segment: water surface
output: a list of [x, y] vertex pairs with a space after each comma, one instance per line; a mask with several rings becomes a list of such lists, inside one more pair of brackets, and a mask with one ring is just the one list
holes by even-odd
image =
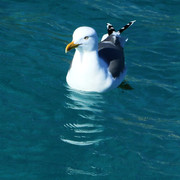
[[[1, 0], [0, 5], [0, 100], [0, 179], [4, 180], [9, 179], [49, 179], [120, 179], [124, 180], [131, 179], [156, 179], [180, 179], [180, 114], [180, 95], [179, 90], [180, 86], [179, 39], [180, 30], [179, 21], [179, 1], [175, 0], [169, 1], [156, 0], [146, 1], [124, 0], [120, 1], [116, 0], [106, 2], [101, 0], [87, 1], [77, 1], [69, 0], [65, 1]], [[134, 19], [138, 21], [123, 34], [130, 39], [125, 47], [125, 54], [128, 71], [126, 79], [134, 88], [131, 92], [117, 89], [105, 94], [77, 92], [69, 89], [65, 81], [66, 74], [73, 56], [73, 51], [67, 54], [64, 53], [65, 46], [71, 39], [73, 31], [78, 27], [84, 25], [95, 28], [100, 38], [106, 31], [106, 23], [110, 21], [117, 29]]]

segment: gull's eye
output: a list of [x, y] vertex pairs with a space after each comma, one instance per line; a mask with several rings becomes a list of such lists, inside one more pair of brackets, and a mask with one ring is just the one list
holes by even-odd
[[84, 39], [86, 40], [90, 37], [87, 36], [85, 36]]

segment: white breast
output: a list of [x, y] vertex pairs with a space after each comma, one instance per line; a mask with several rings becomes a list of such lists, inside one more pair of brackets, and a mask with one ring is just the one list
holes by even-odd
[[83, 53], [83, 54], [76, 50], [71, 67], [67, 75], [66, 79], [69, 86], [75, 89], [86, 91], [92, 91], [101, 92], [105, 91], [111, 86], [112, 82], [112, 78], [108, 71], [108, 67], [106, 63], [102, 60], [98, 58], [98, 56], [97, 52], [89, 52]]

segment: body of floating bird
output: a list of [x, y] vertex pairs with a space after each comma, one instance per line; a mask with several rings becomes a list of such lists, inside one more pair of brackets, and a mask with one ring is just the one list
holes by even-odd
[[116, 88], [121, 84], [125, 77], [126, 73], [126, 68], [124, 59], [124, 55], [123, 48], [125, 43], [127, 39], [121, 37], [121, 33], [136, 21], [132, 21], [126, 25], [116, 32], [114, 28], [111, 24], [107, 23], [108, 34], [104, 35], [100, 43], [98, 43], [98, 37], [96, 32], [93, 28], [84, 26], [76, 29], [73, 34], [73, 41], [67, 45], [65, 51], [67, 52], [72, 49], [76, 47], [76, 50], [69, 70], [66, 77], [66, 81], [71, 88], [78, 90], [92, 92], [104, 92]]

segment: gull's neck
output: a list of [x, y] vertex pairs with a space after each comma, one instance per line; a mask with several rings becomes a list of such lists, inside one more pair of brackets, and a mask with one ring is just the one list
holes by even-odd
[[88, 71], [91, 70], [95, 69], [94, 70], [100, 67], [100, 63], [99, 59], [98, 52], [97, 50], [89, 51], [82, 51], [77, 49], [74, 56], [72, 64], [72, 68], [78, 68], [81, 72], [81, 68], [85, 68], [87, 72]]

